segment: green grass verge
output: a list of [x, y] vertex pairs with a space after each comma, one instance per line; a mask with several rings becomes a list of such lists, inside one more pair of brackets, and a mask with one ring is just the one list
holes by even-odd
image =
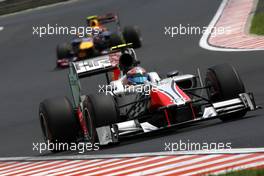
[[249, 169], [251, 170], [247, 170], [235, 171], [229, 172], [225, 174], [213, 175], [210, 176], [264, 176], [264, 169]]
[[258, 4], [257, 5], [256, 11], [251, 23], [250, 32], [250, 33], [260, 35], [264, 35], [264, 0], [259, 0]]

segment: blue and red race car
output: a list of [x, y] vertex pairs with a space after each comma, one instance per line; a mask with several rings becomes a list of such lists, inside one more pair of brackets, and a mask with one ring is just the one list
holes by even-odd
[[57, 46], [57, 67], [69, 67], [69, 61], [76, 61], [94, 57], [106, 54], [110, 51], [111, 47], [119, 45], [128, 43], [132, 43], [132, 48], [140, 48], [142, 45], [142, 39], [141, 34], [137, 26], [128, 26], [121, 30], [120, 22], [117, 14], [110, 13], [105, 15], [99, 16], [90, 16], [86, 19], [88, 27], [92, 28], [94, 31], [91, 35], [84, 37], [80, 38], [78, 37], [69, 43], [62, 43]]

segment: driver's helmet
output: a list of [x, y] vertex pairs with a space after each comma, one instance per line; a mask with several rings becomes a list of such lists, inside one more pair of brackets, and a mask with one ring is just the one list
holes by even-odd
[[148, 76], [146, 72], [146, 70], [141, 67], [135, 67], [131, 69], [127, 72], [127, 78], [128, 84], [133, 85], [144, 84], [144, 81], [145, 83], [148, 79]]
[[90, 19], [89, 26], [93, 28], [99, 27], [98, 28], [100, 27], [99, 21], [96, 19], [92, 19], [91, 21]]

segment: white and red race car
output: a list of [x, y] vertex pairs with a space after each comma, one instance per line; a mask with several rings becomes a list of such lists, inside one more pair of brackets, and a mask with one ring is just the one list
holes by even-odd
[[[66, 142], [86, 141], [92, 143], [97, 143], [104, 145], [117, 142], [124, 137], [147, 133], [167, 128], [191, 124], [196, 122], [219, 118], [223, 121], [243, 118], [248, 111], [252, 111], [261, 108], [255, 104], [253, 93], [246, 93], [243, 83], [234, 67], [227, 64], [218, 65], [208, 68], [205, 79], [203, 82], [199, 71], [197, 76], [192, 74], [180, 74], [176, 71], [168, 73], [166, 78], [160, 78], [157, 72], [148, 72], [148, 79], [143, 84], [135, 85], [129, 85], [125, 84], [126, 74], [125, 68], [136, 66], [135, 57], [123, 52], [119, 59], [118, 67], [112, 63], [109, 57], [90, 59], [86, 61], [75, 62], [70, 64], [69, 78], [74, 101], [73, 104], [66, 97], [45, 100], [40, 104], [39, 115], [42, 128], [45, 140], [53, 143]], [[100, 94], [82, 95], [80, 85], [79, 78], [83, 78], [93, 74], [106, 73], [117, 68], [121, 68], [121, 75], [119, 79], [108, 82], [107, 86], [101, 87]]]

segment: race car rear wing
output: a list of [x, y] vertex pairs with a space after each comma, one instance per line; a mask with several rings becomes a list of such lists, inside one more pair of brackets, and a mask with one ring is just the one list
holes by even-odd
[[85, 60], [77, 61], [72, 63], [72, 67], [76, 70], [75, 71], [79, 78], [89, 77], [90, 76], [109, 72], [113, 70], [118, 67], [119, 61], [119, 59], [122, 54], [122, 50], [123, 50], [132, 46], [132, 43], [127, 43], [129, 44], [123, 44], [115, 46], [111, 48], [111, 52], [105, 55], [99, 56], [94, 58], [90, 58]]
[[88, 22], [88, 24], [90, 20], [97, 19], [100, 23], [101, 24], [105, 24], [113, 22], [117, 22], [115, 23], [119, 24], [119, 19], [117, 14], [113, 13], [107, 13], [109, 14], [99, 16], [95, 15], [87, 17]]
[[118, 64], [119, 58], [121, 54], [121, 52], [116, 52], [118, 53], [114, 53], [107, 55], [105, 55], [90, 59], [83, 60], [75, 62], [72, 63], [72, 66], [76, 72], [79, 78], [89, 77], [90, 76], [108, 72], [116, 68]]
[[79, 107], [79, 103], [81, 102], [81, 89], [80, 78], [84, 78], [87, 77], [104, 73], [106, 74], [106, 76], [108, 84], [109, 84], [109, 79], [108, 72], [109, 72], [117, 68], [118, 69], [120, 56], [122, 55], [123, 49], [130, 48], [128, 47], [132, 44], [123, 44], [111, 48], [111, 52], [105, 55], [100, 56], [93, 58], [88, 59], [69, 63], [69, 72], [68, 77], [71, 90], [74, 102], [74, 106], [75, 108]]
[[83, 78], [88, 77], [93, 75], [97, 75], [102, 73], [106, 73], [107, 81], [109, 82], [108, 74], [107, 73], [117, 68], [119, 62], [119, 58], [122, 52], [118, 51], [110, 54], [97, 57], [80, 61], [74, 62], [70, 62], [69, 69], [69, 75], [68, 73], [69, 82], [74, 102], [74, 107], [76, 108], [78, 107], [80, 102], [81, 102], [81, 89], [80, 78]]

